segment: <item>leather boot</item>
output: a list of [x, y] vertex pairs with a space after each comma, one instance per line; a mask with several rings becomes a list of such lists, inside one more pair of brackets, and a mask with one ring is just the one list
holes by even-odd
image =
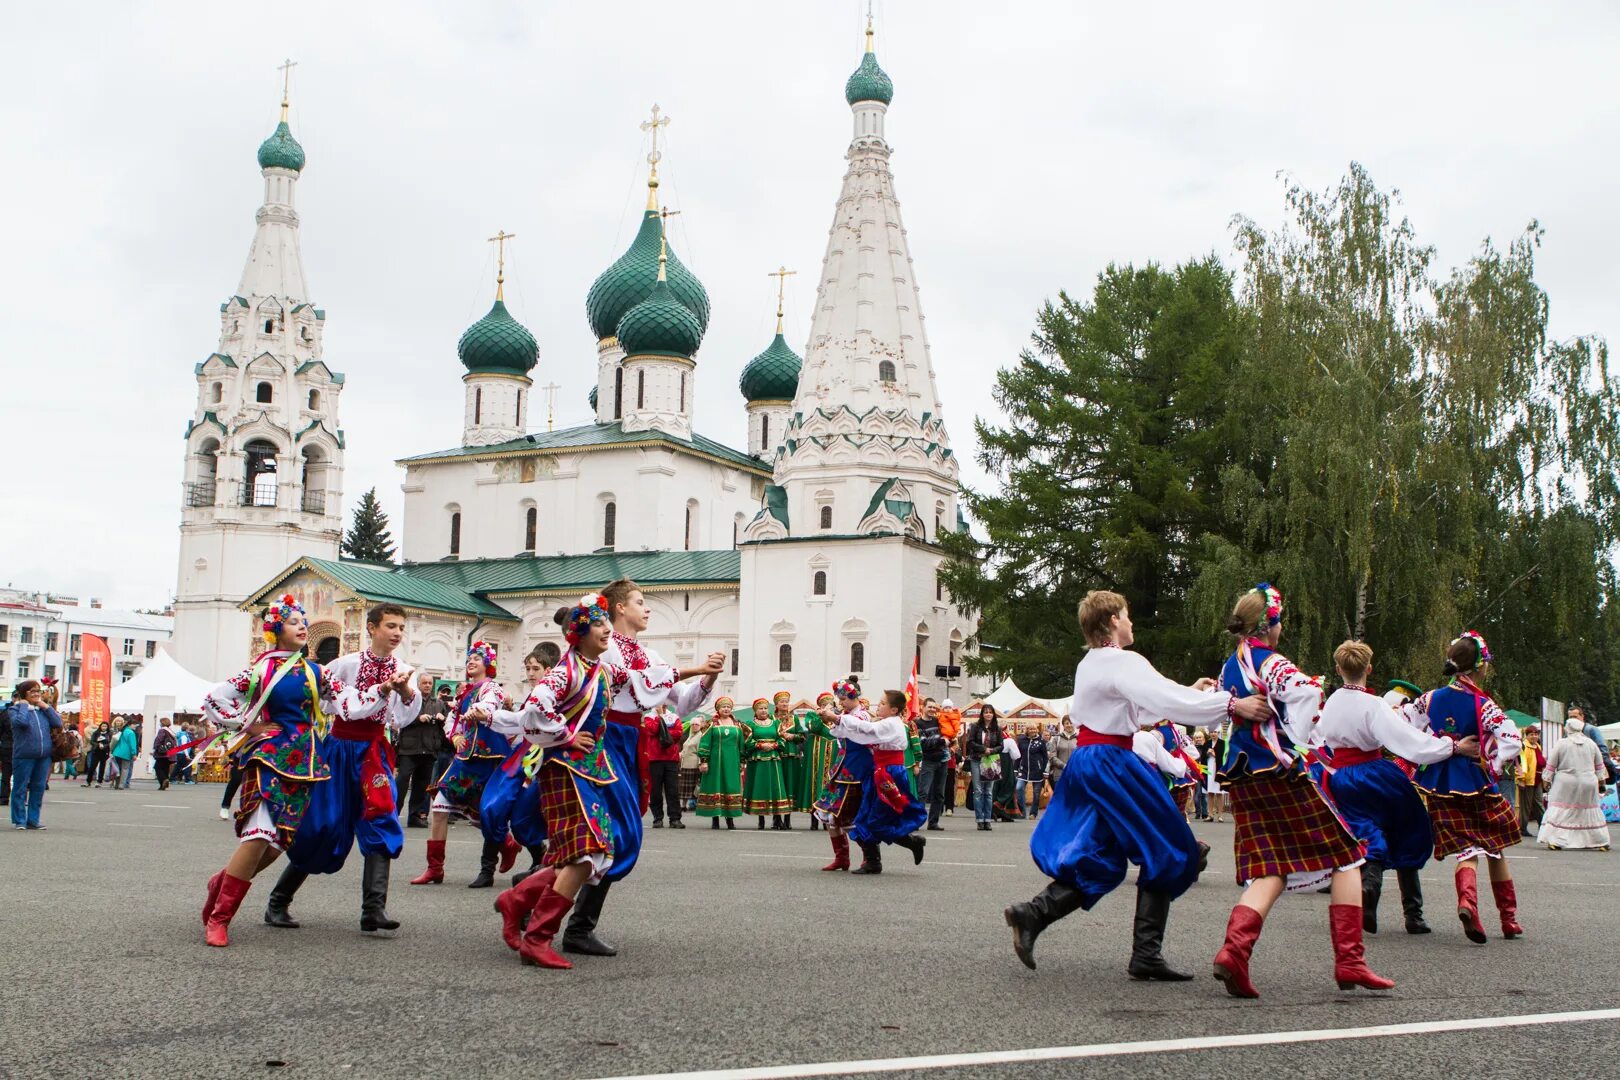
[[823, 871], [847, 871], [851, 867], [849, 844], [846, 834], [829, 831], [829, 837], [834, 853], [834, 858], [832, 862], [822, 868]]
[[1510, 940], [1524, 934], [1524, 930], [1516, 918], [1517, 908], [1515, 883], [1510, 879], [1502, 881], [1492, 880], [1491, 885], [1500, 919], [1503, 937]]
[[926, 839], [918, 836], [913, 833], [896, 840], [895, 844], [911, 852], [914, 860], [914, 865], [920, 865], [923, 860], [926, 843]]
[[879, 875], [883, 871], [880, 845], [874, 842], [860, 842], [859, 846], [863, 856], [862, 865], [850, 872], [855, 875]]
[[1460, 863], [1455, 872], [1455, 884], [1458, 900], [1458, 916], [1468, 940], [1478, 944], [1485, 944], [1488, 938], [1480, 923], [1478, 909], [1477, 886], [1477, 876], [1474, 866]]
[[503, 848], [501, 844], [485, 839], [481, 851], [479, 872], [467, 887], [476, 889], [493, 887], [497, 861], [502, 857]]
[[766, 828], [765, 823], [765, 819], [763, 815], [758, 815], [757, 818], [758, 823], [757, 830], [762, 831]]
[[1199, 854], [1197, 868], [1197, 875], [1201, 876], [1207, 869], [1208, 860], [1211, 849], [1210, 845], [1202, 841], [1196, 841]]
[[812, 814], [811, 819], [811, 823], [809, 827], [809, 831], [819, 831], [821, 827], [820, 821]]
[[1361, 922], [1363, 931], [1368, 934], [1377, 934], [1377, 908], [1381, 895], [1385, 866], [1369, 858], [1361, 868], [1362, 902]]
[[556, 952], [551, 943], [573, 902], [548, 885], [534, 905], [528, 927], [521, 938], [518, 950], [522, 964], [558, 969], [571, 969], [571, 962]]
[[1141, 981], [1190, 981], [1194, 976], [1171, 968], [1162, 956], [1162, 945], [1172, 898], [1167, 894], [1138, 887], [1133, 936], [1133, 951], [1127, 968], [1130, 978]]
[[289, 861], [270, 892], [263, 917], [266, 924], [279, 928], [294, 929], [300, 927], [300, 922], [290, 916], [288, 909], [294, 895], [309, 875]]
[[1045, 928], [1083, 906], [1084, 892], [1054, 880], [1043, 891], [1028, 902], [1011, 905], [1004, 910], [1004, 919], [1013, 932], [1014, 950], [1019, 960], [1029, 969], [1035, 970], [1034, 948], [1037, 937]]
[[1229, 918], [1225, 940], [1214, 960], [1214, 977], [1224, 983], [1228, 993], [1235, 997], [1252, 998], [1261, 997], [1249, 977], [1249, 961], [1263, 925], [1263, 917], [1254, 909], [1240, 904], [1235, 906]]
[[573, 904], [573, 913], [562, 936], [562, 949], [566, 952], [597, 956], [609, 957], [617, 955], [617, 948], [597, 937], [595, 930], [611, 883], [605, 880], [593, 885], [584, 885]]
[[494, 903], [494, 909], [502, 916], [502, 937], [508, 947], [515, 951], [519, 950], [524, 927], [542, 896], [554, 885], [556, 873], [554, 868], [544, 867], [526, 876], [522, 882], [501, 893]]
[[509, 872], [523, 849], [509, 831], [504, 838], [499, 850], [499, 863], [497, 869], [498, 874], [505, 874]]
[[228, 927], [238, 910], [243, 899], [251, 886], [251, 882], [224, 873], [214, 907], [205, 925], [205, 941], [208, 946], [225, 947], [229, 945]]
[[444, 873], [446, 841], [430, 839], [427, 843], [427, 868], [423, 873], [409, 882], [413, 885], [434, 884], [444, 883]]
[[202, 920], [205, 926], [213, 914], [222, 881], [226, 872], [222, 869], [208, 880], [205, 897], [205, 903], [202, 910]]
[[1432, 932], [1423, 916], [1423, 897], [1418, 870], [1414, 868], [1396, 870], [1397, 879], [1405, 922], [1405, 927], [1408, 934], [1426, 934]]
[[362, 874], [361, 930], [366, 933], [389, 932], [399, 929], [400, 923], [389, 916], [386, 910], [391, 860], [383, 853], [364, 855]]
[[1329, 907], [1330, 929], [1335, 956], [1334, 977], [1340, 990], [1348, 990], [1357, 986], [1373, 990], [1386, 990], [1394, 987], [1394, 981], [1376, 974], [1366, 965], [1362, 934], [1363, 918], [1353, 905], [1332, 903]]
[[783, 821], [782, 828], [786, 831], [791, 831], [795, 828], [792, 823], [792, 814], [783, 815]]

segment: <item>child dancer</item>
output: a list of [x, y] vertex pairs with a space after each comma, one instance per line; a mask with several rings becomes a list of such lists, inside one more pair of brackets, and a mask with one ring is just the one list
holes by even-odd
[[839, 755], [831, 767], [829, 779], [816, 803], [815, 814], [826, 826], [834, 852], [834, 861], [823, 867], [823, 871], [850, 870], [848, 834], [858, 817], [863, 796], [863, 786], [873, 770], [872, 753], [868, 747], [838, 736], [834, 727], [843, 716], [862, 721], [870, 719], [861, 704], [859, 685], [853, 679], [834, 684], [831, 702], [826, 694], [818, 698], [819, 715], [812, 721], [812, 732], [838, 741]]
[[880, 698], [875, 720], [862, 719], [853, 711], [840, 715], [831, 730], [835, 736], [869, 748], [873, 765], [861, 784], [859, 810], [850, 833], [863, 852], [863, 865], [853, 873], [872, 875], [883, 873], [880, 843], [891, 843], [911, 851], [916, 866], [923, 862], [926, 840], [914, 834], [927, 823], [927, 810], [915, 795], [904, 759], [909, 732], [902, 717], [906, 704], [905, 694], [898, 690], [885, 690]]
[[1258, 998], [1259, 994], [1249, 977], [1249, 961], [1266, 915], [1286, 888], [1314, 888], [1331, 878], [1330, 929], [1336, 958], [1334, 976], [1340, 988], [1389, 989], [1395, 983], [1370, 971], [1363, 956], [1360, 871], [1365, 849], [1323, 797], [1293, 745], [1306, 745], [1322, 701], [1319, 683], [1301, 672], [1276, 650], [1282, 631], [1282, 597], [1278, 590], [1264, 582], [1238, 599], [1227, 627], [1239, 644], [1224, 666], [1221, 682], [1236, 698], [1268, 701], [1276, 717], [1233, 726], [1219, 776], [1230, 796], [1236, 826], [1234, 840], [1238, 881], [1245, 889], [1229, 918], [1225, 941], [1214, 962], [1214, 974], [1234, 997]]
[[735, 820], [743, 811], [741, 763], [743, 733], [734, 720], [732, 699], [728, 696], [722, 696], [715, 700], [713, 721], [704, 734], [698, 748], [700, 780], [697, 796], [696, 816], [711, 818], [711, 830], [719, 830], [721, 818], [725, 820], [727, 829], [735, 829]]
[[[512, 877], [514, 887], [543, 865], [546, 830], [539, 808], [539, 782], [540, 751], [525, 741], [517, 741], [510, 754], [492, 774], [480, 798], [479, 824], [486, 841], [502, 844], [509, 831], [513, 839], [531, 854], [531, 866]], [[525, 673], [530, 689], [528, 699], [544, 677], [558, 661], [559, 653], [554, 643], [542, 642], [524, 658]], [[491, 715], [491, 727], [506, 733], [514, 721], [514, 710], [495, 709]], [[528, 705], [527, 698], [517, 711]]]
[[1203, 770], [1199, 764], [1197, 752], [1181, 726], [1168, 720], [1160, 720], [1151, 730], [1160, 740], [1163, 747], [1168, 754], [1183, 762], [1185, 769], [1168, 777], [1173, 800], [1185, 819], [1190, 817], [1194, 789], [1204, 781]]
[[[1184, 790], [1190, 792], [1190, 788], [1177, 785], [1193, 776], [1202, 776], [1196, 760], [1167, 747], [1167, 742], [1175, 747], [1174, 736], [1166, 737], [1165, 727], [1173, 728], [1179, 736], [1180, 727], [1168, 721], [1161, 722], [1137, 732], [1132, 739], [1132, 751], [1163, 778], [1184, 821], [1187, 820], [1187, 807], [1177, 793]], [[1196, 843], [1199, 855], [1197, 870], [1199, 876], [1206, 869], [1210, 846], [1199, 839]]]

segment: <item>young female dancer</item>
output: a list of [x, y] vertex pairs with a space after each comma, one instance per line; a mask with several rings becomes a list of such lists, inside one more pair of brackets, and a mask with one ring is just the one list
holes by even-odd
[[[546, 833], [544, 821], [539, 809], [539, 781], [540, 752], [526, 741], [517, 741], [510, 754], [492, 774], [480, 798], [480, 827], [487, 841], [502, 845], [508, 833], [531, 854], [531, 864], [528, 870], [513, 875], [512, 884], [516, 885], [543, 865]], [[531, 691], [517, 711], [527, 706], [534, 690], [559, 659], [558, 649], [552, 642], [542, 642], [524, 658], [525, 673]], [[512, 710], [496, 709], [491, 715], [491, 726], [505, 734], [514, 720]]]
[[[873, 770], [872, 752], [868, 746], [837, 736], [836, 726], [842, 716], [865, 722], [871, 720], [860, 704], [860, 687], [851, 679], [833, 685], [833, 701], [827, 701], [825, 694], [818, 700], [819, 714], [812, 722], [813, 733], [838, 740], [840, 752], [831, 769], [829, 780], [816, 804], [815, 814], [826, 826], [834, 852], [834, 860], [823, 871], [850, 870], [848, 831], [852, 829], [860, 811], [864, 785]], [[858, 873], [877, 873], [864, 862]]]
[[927, 823], [927, 810], [916, 797], [903, 759], [909, 733], [902, 716], [907, 703], [903, 691], [885, 690], [879, 700], [875, 719], [863, 720], [852, 711], [840, 715], [831, 730], [834, 735], [868, 748], [873, 766], [861, 784], [859, 810], [850, 833], [863, 852], [863, 864], [855, 873], [876, 875], [883, 873], [880, 843], [892, 843], [911, 852], [915, 865], [923, 862], [926, 840], [914, 834]]

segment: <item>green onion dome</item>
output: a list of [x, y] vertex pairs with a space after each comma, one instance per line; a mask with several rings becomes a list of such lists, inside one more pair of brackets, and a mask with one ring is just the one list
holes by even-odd
[[792, 400], [795, 396], [803, 361], [786, 343], [780, 331], [771, 344], [746, 365], [740, 377], [739, 388], [747, 401]]
[[[613, 337], [626, 314], [650, 295], [657, 277], [661, 224], [657, 210], [648, 210], [630, 248], [593, 283], [586, 298], [587, 317], [598, 341]], [[699, 328], [699, 338], [705, 330], [710, 312], [709, 298], [703, 285], [670, 251], [667, 256], [666, 274], [670, 292], [694, 317]]]
[[598, 387], [593, 385], [588, 394], [588, 401], [593, 413], [598, 407], [598, 402], [599, 398]]
[[468, 328], [457, 342], [458, 357], [470, 373], [490, 374], [526, 375], [537, 363], [538, 346], [532, 334], [508, 312], [503, 300], [497, 299], [488, 314]]
[[646, 355], [669, 356], [689, 359], [695, 354], [703, 336], [703, 329], [694, 313], [678, 299], [671, 285], [665, 281], [656, 281], [649, 296], [628, 311], [616, 328], [616, 335], [627, 358]]
[[874, 53], [870, 48], [864, 54], [859, 66], [846, 82], [846, 102], [852, 106], [861, 101], [877, 101], [886, 105], [891, 102], [894, 90], [892, 79], [878, 64]]
[[261, 168], [283, 168], [298, 172], [304, 167], [306, 159], [304, 150], [291, 133], [287, 122], [282, 120], [270, 137], [263, 142], [258, 149], [257, 159]]

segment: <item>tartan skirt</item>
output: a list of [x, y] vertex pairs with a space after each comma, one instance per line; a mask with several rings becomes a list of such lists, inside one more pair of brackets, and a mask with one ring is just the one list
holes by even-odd
[[695, 798], [701, 774], [699, 769], [682, 767], [679, 772], [679, 781], [678, 798], [684, 808], [688, 802]]
[[1194, 789], [1193, 785], [1179, 785], [1170, 789], [1171, 796], [1178, 811], [1185, 816], [1192, 801]]
[[592, 861], [595, 877], [612, 864], [614, 851], [614, 827], [604, 795], [603, 787], [581, 777], [554, 761], [546, 761], [538, 772], [541, 813], [546, 823], [548, 834], [546, 865], [559, 868], [581, 861]]
[[1357, 864], [1364, 858], [1365, 849], [1332, 808], [1306, 773], [1296, 772], [1273, 776], [1233, 778], [1226, 785], [1232, 804], [1235, 827], [1236, 880], [1240, 886], [1264, 877], [1326, 872]]
[[1474, 793], [1442, 796], [1429, 792], [1423, 792], [1435, 839], [1434, 855], [1437, 860], [1455, 855], [1470, 858], [1479, 853], [1498, 858], [1504, 849], [1522, 841], [1522, 832], [1514, 809], [1499, 792], [1482, 791]]

